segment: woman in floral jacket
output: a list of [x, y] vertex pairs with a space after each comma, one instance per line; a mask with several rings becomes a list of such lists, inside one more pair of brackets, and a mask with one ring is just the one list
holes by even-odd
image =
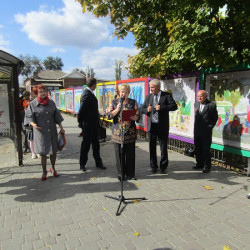
[[[135, 175], [135, 142], [137, 137], [136, 134], [136, 126], [135, 121], [139, 121], [140, 117], [139, 116], [138, 104], [135, 100], [128, 98], [130, 91], [130, 86], [124, 83], [119, 86], [119, 90], [120, 98], [114, 99], [112, 102], [111, 106], [108, 111], [108, 115], [109, 119], [113, 119], [112, 130], [112, 141], [114, 142], [114, 146], [116, 163], [117, 171], [119, 180], [123, 180], [127, 179], [132, 180], [136, 180]], [[136, 113], [130, 117], [129, 121], [122, 121], [121, 115], [123, 110], [135, 110]], [[123, 142], [123, 155], [123, 159], [121, 159], [122, 154], [121, 153], [121, 143]], [[123, 141], [122, 140], [122, 129], [123, 131]], [[122, 165], [123, 167], [123, 172], [122, 169]]]

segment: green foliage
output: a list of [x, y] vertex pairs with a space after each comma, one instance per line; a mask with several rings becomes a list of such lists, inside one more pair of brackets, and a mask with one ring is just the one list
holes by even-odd
[[21, 75], [23, 75], [27, 77], [33, 74], [34, 71], [39, 72], [43, 70], [44, 70], [44, 68], [41, 59], [37, 58], [36, 56], [32, 56], [32, 57], [29, 55], [23, 56], [25, 55], [21, 55], [20, 54], [19, 59], [23, 61], [25, 65], [22, 70], [21, 73]]
[[57, 57], [48, 56], [43, 62], [44, 66], [46, 70], [62, 70], [62, 68], [64, 65], [61, 58]]
[[[197, 70], [206, 67], [220, 67], [227, 69], [241, 63], [250, 63], [250, 55], [249, 51], [250, 45], [250, 4], [249, 0], [223, 0], [219, 1], [215, 0], [167, 0], [108, 0], [77, 0], [82, 4], [83, 12], [90, 11], [98, 17], [109, 15], [111, 22], [115, 27], [114, 35], [119, 38], [123, 38], [131, 31], [135, 38], [135, 46], [140, 50], [137, 55], [129, 58], [129, 71], [131, 75], [149, 76], [153, 77], [178, 72]], [[227, 6], [225, 15], [220, 8]]]

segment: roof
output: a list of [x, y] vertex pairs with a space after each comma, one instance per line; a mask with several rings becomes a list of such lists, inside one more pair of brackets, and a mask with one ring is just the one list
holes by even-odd
[[53, 83], [43, 82], [42, 84], [47, 87], [62, 87], [62, 84], [58, 83]]
[[10, 54], [2, 50], [0, 50], [0, 72], [3, 72], [7, 74], [7, 75], [11, 75], [11, 74], [13, 70], [13, 66], [17, 65], [17, 71], [18, 75], [19, 75], [21, 71], [24, 66], [24, 62]]
[[66, 73], [62, 71], [58, 70], [44, 70], [46, 71], [42, 71], [37, 74], [37, 76], [34, 76], [30, 78], [37, 80], [35, 79], [53, 80], [57, 80], [63, 78], [64, 75], [66, 75]]
[[72, 71], [74, 72], [71, 72], [63, 76], [62, 78], [82, 78], [80, 79], [84, 78], [82, 79], [86, 78], [86, 76], [77, 71]]

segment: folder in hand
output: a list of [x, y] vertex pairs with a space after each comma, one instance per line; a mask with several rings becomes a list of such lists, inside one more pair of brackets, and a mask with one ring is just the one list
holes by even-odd
[[122, 121], [131, 121], [130, 117], [133, 116], [137, 115], [136, 114], [137, 109], [136, 111], [136, 109], [131, 109], [133, 110], [123, 110], [122, 113]]

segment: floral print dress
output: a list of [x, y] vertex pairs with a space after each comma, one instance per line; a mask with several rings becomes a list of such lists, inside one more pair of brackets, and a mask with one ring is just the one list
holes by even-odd
[[[135, 121], [122, 121], [121, 116], [121, 112], [119, 112], [114, 118], [113, 116], [112, 133], [112, 141], [116, 143], [121, 144], [122, 140], [122, 127], [123, 129], [124, 139], [123, 143], [126, 144], [130, 143], [135, 142], [137, 137], [136, 132], [136, 126]], [[138, 106], [136, 101], [132, 99], [129, 98], [127, 103], [122, 105], [122, 110], [131, 110], [135, 109], [138, 111]], [[111, 112], [116, 109], [120, 101], [119, 97], [118, 99], [114, 99], [111, 104], [111, 105], [107, 111], [107, 112], [109, 119], [112, 119], [110, 115]], [[136, 113], [138, 113], [139, 116], [139, 112]]]

